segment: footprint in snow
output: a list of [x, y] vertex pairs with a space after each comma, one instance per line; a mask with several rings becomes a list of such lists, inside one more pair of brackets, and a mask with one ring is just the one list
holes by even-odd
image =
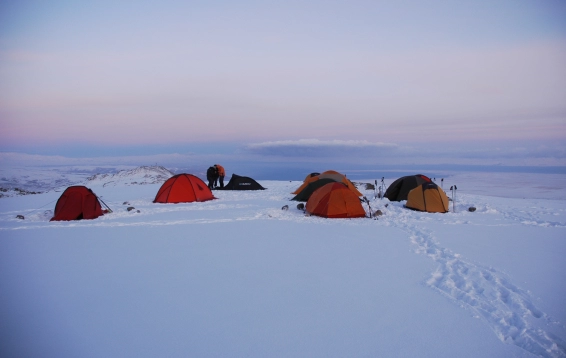
[[475, 312], [477, 316], [482, 317], [491, 327], [501, 341], [514, 344], [538, 356], [545, 357], [566, 357], [566, 342], [559, 338], [547, 332], [529, 325], [527, 319], [531, 317], [552, 323], [548, 316], [535, 307], [528, 293], [508, 281], [503, 275], [492, 268], [488, 268], [466, 261], [459, 255], [439, 246], [431, 234], [405, 223], [402, 228], [409, 233], [412, 242], [416, 247], [415, 251], [428, 256], [440, 265], [427, 281], [427, 285]]

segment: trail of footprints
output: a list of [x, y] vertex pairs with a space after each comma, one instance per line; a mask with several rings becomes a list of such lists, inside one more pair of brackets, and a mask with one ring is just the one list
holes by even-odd
[[[517, 213], [509, 212], [504, 213], [504, 217], [520, 223], [524, 225], [538, 226], [549, 227], [566, 227], [566, 223], [559, 221], [552, 221], [542, 220], [538, 219], [540, 212], [535, 214], [523, 211]], [[547, 213], [542, 211], [542, 214], [549, 214]]]
[[431, 234], [405, 223], [403, 229], [409, 232], [411, 241], [416, 247], [416, 252], [427, 255], [440, 265], [426, 282], [428, 286], [455, 300], [463, 306], [471, 310], [479, 317], [483, 318], [491, 327], [499, 339], [504, 342], [514, 344], [538, 356], [545, 357], [566, 357], [566, 343], [562, 339], [542, 330], [529, 325], [529, 320], [536, 319], [543, 319], [547, 323], [552, 323], [550, 319], [546, 314], [535, 307], [528, 293], [508, 281], [503, 275], [492, 268], [483, 267], [464, 260], [459, 255], [439, 246]]

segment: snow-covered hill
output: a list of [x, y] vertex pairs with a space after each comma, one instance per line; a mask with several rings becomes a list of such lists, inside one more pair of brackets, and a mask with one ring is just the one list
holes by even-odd
[[84, 175], [59, 170], [55, 168], [11, 168], [10, 169], [0, 168], [0, 189], [5, 190], [3, 197], [8, 197], [16, 195], [22, 195], [23, 192], [45, 192], [60, 187], [72, 185], [77, 182], [84, 179]]
[[69, 186], [76, 185], [101, 185], [105, 186], [128, 185], [141, 185], [162, 183], [175, 173], [161, 166], [142, 166], [134, 168], [106, 167], [73, 167], [64, 167], [4, 168], [0, 169], [0, 198], [33, 194], [54, 190], [59, 191]]
[[105, 186], [128, 185], [142, 185], [162, 183], [172, 176], [174, 175], [174, 173], [162, 166], [142, 166], [134, 169], [126, 170], [122, 170], [116, 173], [97, 174], [87, 178], [85, 185], [100, 185]]
[[0, 198], [5, 197], [9, 197], [21, 195], [27, 195], [40, 194], [40, 192], [38, 192], [30, 191], [18, 188], [8, 188], [10, 189], [0, 187]]

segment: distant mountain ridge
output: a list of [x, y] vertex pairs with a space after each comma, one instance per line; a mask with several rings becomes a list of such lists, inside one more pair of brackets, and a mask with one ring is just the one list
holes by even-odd
[[136, 168], [128, 170], [121, 170], [114, 174], [97, 174], [87, 178], [85, 185], [100, 185], [104, 186], [127, 185], [142, 185], [162, 183], [174, 175], [174, 173], [162, 166], [141, 166]]

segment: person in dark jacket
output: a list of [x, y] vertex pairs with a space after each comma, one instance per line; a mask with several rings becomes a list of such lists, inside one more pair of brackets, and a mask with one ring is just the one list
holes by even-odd
[[217, 167], [212, 166], [208, 168], [207, 173], [208, 188], [212, 190], [214, 187], [216, 179], [217, 181], [218, 176], [218, 172], [216, 168]]

